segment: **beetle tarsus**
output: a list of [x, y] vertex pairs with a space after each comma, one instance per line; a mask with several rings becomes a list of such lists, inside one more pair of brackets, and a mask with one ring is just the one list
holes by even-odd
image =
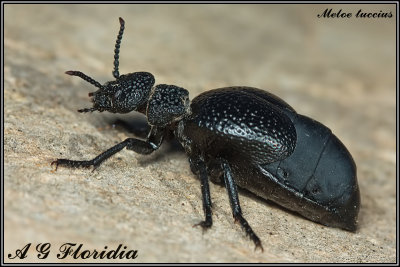
[[221, 167], [224, 173], [224, 180], [226, 188], [228, 193], [231, 206], [233, 215], [235, 222], [239, 222], [242, 228], [245, 232], [255, 244], [256, 248], [260, 247], [263, 252], [263, 250], [260, 239], [258, 237], [254, 232], [246, 220], [242, 215], [242, 212], [240, 206], [238, 193], [236, 184], [233, 177], [231, 169], [228, 162], [224, 159], [220, 159], [221, 163]]
[[92, 164], [93, 166], [92, 160], [90, 161], [78, 161], [66, 159], [57, 159], [51, 163], [51, 166], [55, 164], [56, 166], [55, 170], [57, 170], [59, 166], [61, 166], [73, 168], [83, 167], [86, 168], [91, 166]]
[[241, 213], [234, 215], [235, 222], [238, 222], [241, 226], [244, 231], [245, 231], [246, 235], [247, 236], [254, 242], [255, 246], [255, 250], [257, 250], [257, 248], [260, 248], [262, 252], [264, 251], [260, 240], [256, 234], [254, 232], [248, 223], [243, 217]]

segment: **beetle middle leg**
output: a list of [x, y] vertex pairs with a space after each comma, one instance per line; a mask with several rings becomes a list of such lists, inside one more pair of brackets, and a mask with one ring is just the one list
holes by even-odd
[[106, 160], [126, 147], [128, 150], [132, 150], [137, 153], [146, 155], [151, 153], [159, 148], [162, 143], [164, 136], [165, 131], [164, 128], [152, 127], [150, 131], [146, 141], [134, 138], [128, 138], [122, 142], [112, 147], [91, 160], [87, 160], [81, 161], [65, 159], [58, 159], [52, 162], [51, 165], [55, 164], [57, 171], [58, 166], [73, 167], [88, 167], [93, 166], [95, 170], [102, 163]]
[[228, 193], [233, 215], [235, 222], [239, 222], [242, 228], [254, 243], [255, 245], [255, 249], [260, 248], [263, 252], [263, 248], [260, 240], [254, 232], [246, 220], [243, 216], [240, 206], [238, 193], [236, 184], [233, 177], [231, 169], [228, 162], [221, 158], [221, 167], [223, 170], [223, 174], [226, 189]]
[[196, 226], [200, 226], [204, 229], [202, 230], [204, 231], [208, 229], [212, 226], [212, 212], [211, 208], [212, 206], [210, 192], [209, 187], [209, 183], [206, 166], [203, 160], [190, 158], [191, 159], [189, 159], [192, 171], [200, 176], [201, 185], [201, 189], [203, 202], [203, 207], [205, 218], [205, 220], [200, 222], [200, 223], [195, 224], [194, 227]]

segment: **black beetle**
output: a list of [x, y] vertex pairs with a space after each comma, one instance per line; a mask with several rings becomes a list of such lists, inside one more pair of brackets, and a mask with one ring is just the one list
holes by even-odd
[[240, 207], [237, 186], [246, 189], [262, 198], [270, 200], [311, 220], [325, 225], [355, 231], [360, 204], [360, 196], [356, 173], [356, 167], [351, 155], [338, 138], [324, 125], [308, 117], [299, 114], [283, 100], [272, 94], [259, 89], [247, 87], [226, 87], [205, 92], [190, 101], [186, 89], [173, 85], [161, 84], [153, 87], [155, 81], [153, 75], [147, 72], [137, 72], [119, 76], [119, 50], [124, 28], [124, 20], [120, 18], [120, 28], [115, 47], [113, 76], [116, 80], [101, 84], [79, 71], [66, 71], [67, 74], [80, 77], [98, 88], [96, 92], [88, 93], [92, 97], [93, 107], [77, 110], [80, 112], [107, 111], [115, 113], [125, 113], [136, 111], [145, 114], [151, 127], [146, 140], [130, 138], [116, 145], [89, 161], [79, 161], [64, 159], [57, 159], [51, 163], [69, 167], [97, 167], [105, 160], [124, 148], [143, 154], [149, 154], [158, 149], [167, 134], [173, 133], [185, 150], [189, 158], [191, 171], [200, 177], [205, 220], [197, 224], [204, 229], [211, 227], [212, 223], [211, 198], [209, 188], [209, 178], [214, 182], [224, 184], [227, 190], [234, 218], [241, 226], [258, 248], [263, 249], [259, 239], [243, 216]]

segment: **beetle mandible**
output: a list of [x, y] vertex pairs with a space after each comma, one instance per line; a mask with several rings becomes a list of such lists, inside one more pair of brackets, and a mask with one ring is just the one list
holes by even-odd
[[324, 125], [308, 117], [298, 114], [293, 108], [280, 98], [263, 90], [249, 87], [229, 87], [216, 89], [205, 92], [190, 101], [187, 90], [178, 86], [162, 84], [154, 86], [155, 80], [152, 74], [147, 72], [135, 72], [119, 76], [119, 51], [125, 24], [123, 19], [119, 17], [120, 27], [115, 46], [113, 75], [116, 80], [107, 82], [103, 85], [79, 71], [67, 71], [66, 74], [79, 77], [98, 88], [95, 92], [89, 93], [93, 103], [92, 107], [78, 110], [79, 112], [108, 111], [114, 113], [127, 113], [133, 111], [145, 114], [150, 128], [146, 140], [129, 138], [107, 150], [91, 160], [85, 161], [58, 159], [52, 162], [55, 166], [78, 167], [97, 167], [108, 158], [125, 148], [140, 154], [149, 154], [158, 149], [167, 134], [173, 133], [184, 149], [189, 159], [191, 170], [200, 178], [203, 207], [205, 219], [196, 225], [206, 229], [212, 226], [212, 206], [208, 180], [222, 184], [226, 187], [234, 219], [239, 224], [254, 243], [256, 248], [263, 248], [260, 240], [242, 214], [237, 187], [243, 188], [265, 199], [270, 200], [311, 220], [327, 226], [340, 228], [355, 232], [360, 204], [360, 196], [354, 160], [342, 142]]

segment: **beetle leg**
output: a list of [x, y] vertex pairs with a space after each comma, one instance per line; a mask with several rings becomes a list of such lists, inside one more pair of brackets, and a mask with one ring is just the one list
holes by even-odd
[[150, 130], [150, 126], [144, 121], [139, 120], [135, 120], [134, 123], [131, 123], [121, 119], [117, 119], [112, 122], [112, 126], [118, 128], [123, 128], [124, 131], [131, 133], [137, 137], [141, 138], [145, 138], [147, 137]]
[[242, 228], [254, 243], [255, 245], [255, 249], [260, 248], [263, 252], [263, 248], [260, 240], [254, 232], [246, 220], [243, 216], [240, 206], [238, 193], [236, 184], [233, 177], [231, 169], [227, 161], [221, 158], [221, 168], [223, 168], [225, 185], [228, 193], [233, 215], [235, 222], [239, 222]]
[[212, 212], [211, 207], [212, 207], [209, 187], [209, 183], [206, 166], [203, 160], [196, 160], [190, 159], [190, 162], [192, 170], [197, 174], [198, 173], [200, 177], [201, 184], [201, 188], [203, 204], [203, 208], [205, 216], [205, 220], [200, 222], [200, 223], [195, 224], [193, 227], [197, 226], [201, 226], [203, 228], [203, 232], [212, 226]]
[[58, 159], [52, 162], [51, 165], [55, 164], [57, 169], [59, 165], [69, 167], [88, 167], [92, 166], [96, 169], [103, 162], [126, 147], [127, 149], [132, 150], [140, 154], [150, 154], [155, 150], [159, 148], [163, 140], [165, 129], [153, 127], [150, 132], [146, 141], [141, 140], [133, 138], [128, 138], [122, 142], [112, 147], [91, 160], [85, 161], [80, 161], [65, 159]]

